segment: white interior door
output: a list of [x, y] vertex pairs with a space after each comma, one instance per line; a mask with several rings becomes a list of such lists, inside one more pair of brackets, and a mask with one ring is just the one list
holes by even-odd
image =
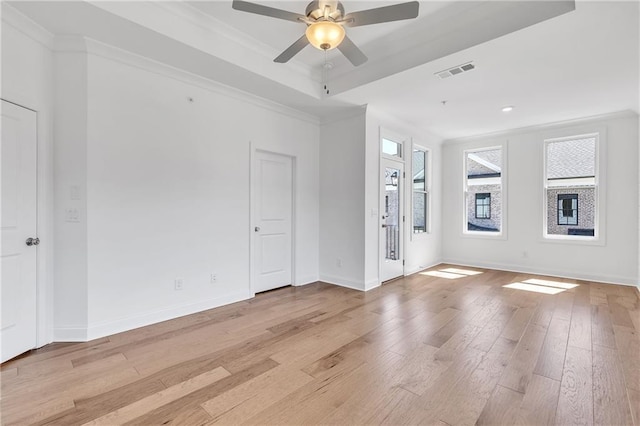
[[386, 281], [404, 275], [403, 237], [404, 233], [404, 195], [403, 191], [404, 175], [404, 165], [400, 162], [381, 158], [381, 180], [380, 184], [381, 192], [381, 204], [380, 209], [381, 215], [380, 242], [381, 281]]
[[260, 292], [292, 284], [292, 213], [293, 185], [292, 158], [287, 156], [258, 151], [254, 157], [253, 176], [253, 213], [254, 257], [253, 272], [254, 292]]
[[5, 361], [37, 346], [36, 315], [36, 254], [39, 241], [36, 237], [36, 189], [36, 169], [37, 153], [36, 112], [2, 101], [1, 113], [2, 117], [1, 166], [1, 225], [2, 241], [0, 257], [1, 269], [1, 317], [0, 330], [1, 362]]

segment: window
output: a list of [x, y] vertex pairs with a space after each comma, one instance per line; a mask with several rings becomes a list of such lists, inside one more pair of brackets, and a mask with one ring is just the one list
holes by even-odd
[[394, 157], [402, 157], [402, 144], [382, 137], [382, 153]]
[[578, 225], [578, 194], [558, 194], [558, 225]]
[[579, 239], [592, 238], [596, 236], [597, 202], [597, 160], [598, 134], [592, 134], [566, 138], [545, 140], [545, 207], [546, 225], [545, 234], [546, 238], [567, 239]]
[[426, 150], [417, 147], [413, 149], [412, 156], [413, 205], [413, 233], [416, 234], [428, 232], [428, 210], [429, 198], [427, 177], [428, 153]]
[[491, 193], [479, 193], [475, 195], [475, 215], [476, 219], [491, 219], [491, 208], [490, 210], [491, 202]]
[[503, 151], [502, 146], [475, 150], [464, 151], [465, 169], [465, 199], [464, 232], [470, 234], [501, 235], [503, 223], [503, 209], [502, 205], [503, 197]]

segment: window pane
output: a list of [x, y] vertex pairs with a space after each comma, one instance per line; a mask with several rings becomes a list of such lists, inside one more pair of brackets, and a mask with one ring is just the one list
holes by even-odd
[[596, 219], [596, 157], [597, 135], [573, 139], [547, 142], [545, 153], [547, 184], [547, 227], [546, 231], [547, 235], [594, 236]]
[[487, 193], [476, 194], [476, 208], [475, 215], [476, 219], [491, 219], [490, 203], [491, 205], [491, 194]]
[[589, 138], [551, 142], [547, 144], [546, 160], [547, 168], [547, 179], [551, 180], [562, 179], [576, 178], [595, 177], [596, 137], [587, 137]]
[[573, 235], [594, 236], [595, 212], [595, 188], [550, 188], [547, 192], [548, 213], [547, 219], [548, 223], [547, 228], [547, 233], [551, 235]]
[[387, 167], [385, 171], [385, 211], [384, 211], [386, 235], [386, 259], [393, 260], [398, 260], [400, 253], [400, 240], [399, 227], [401, 219], [400, 214], [400, 203], [399, 180], [401, 172], [399, 169]]
[[413, 177], [413, 189], [415, 190], [426, 191], [426, 183], [425, 179], [426, 173], [426, 151], [414, 149], [412, 157]]
[[496, 233], [501, 231], [502, 220], [501, 216], [502, 190], [501, 180], [502, 168], [502, 152], [500, 148], [486, 150], [472, 151], [466, 151], [467, 212], [466, 216], [467, 220], [466, 230], [471, 231], [492, 232]]
[[427, 192], [413, 192], [413, 233], [422, 233], [427, 231]]
[[382, 152], [387, 155], [398, 157], [402, 157], [401, 152], [401, 150], [402, 144], [383, 138], [382, 141]]

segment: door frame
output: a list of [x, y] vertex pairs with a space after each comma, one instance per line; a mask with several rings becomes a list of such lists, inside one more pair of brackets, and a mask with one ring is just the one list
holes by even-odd
[[[378, 247], [377, 255], [378, 267], [378, 286], [387, 281], [383, 281], [382, 276], [383, 265], [382, 254], [383, 248], [385, 243], [381, 237], [382, 221], [382, 216], [383, 212], [379, 209], [382, 205], [382, 184], [383, 160], [391, 160], [403, 165], [404, 174], [401, 178], [401, 197], [407, 197], [406, 181], [407, 149], [411, 149], [412, 141], [410, 137], [403, 136], [384, 127], [379, 127], [378, 150], [378, 174], [377, 178], [378, 182], [378, 227], [377, 231]], [[396, 157], [383, 153], [382, 147], [384, 138], [401, 144], [400, 153], [402, 157]], [[406, 219], [402, 223], [401, 240], [402, 260], [405, 261], [406, 257], [407, 242], [406, 227]], [[402, 207], [405, 218], [406, 216], [406, 201], [401, 198], [400, 203]], [[401, 276], [406, 276], [406, 266], [403, 262], [403, 272]]]
[[[49, 118], [35, 107], [30, 106], [34, 101], [14, 95], [12, 96], [2, 96], [0, 100], [34, 112], [36, 116], [36, 234], [41, 240], [36, 253], [36, 349], [53, 342], [53, 269], [51, 265], [53, 257], [53, 166], [52, 129]], [[47, 109], [42, 105], [42, 109]]]
[[258, 151], [261, 152], [288, 157], [291, 159], [292, 176], [291, 205], [291, 286], [297, 286], [296, 279], [296, 243], [296, 200], [297, 176], [296, 172], [297, 168], [297, 160], [296, 156], [291, 154], [277, 151], [259, 146], [255, 143], [250, 141], [249, 182], [249, 222], [248, 226], [249, 238], [249, 289], [252, 297], [255, 297], [255, 272], [256, 272], [254, 251], [255, 247], [254, 217], [256, 204], [255, 200], [256, 192], [254, 185], [254, 167]]

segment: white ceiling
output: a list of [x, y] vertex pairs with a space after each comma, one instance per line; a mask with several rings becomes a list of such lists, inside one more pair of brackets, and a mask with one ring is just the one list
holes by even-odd
[[[595, 2], [577, 0], [574, 11], [568, 1], [526, 1], [420, 2], [420, 17], [414, 20], [347, 29], [349, 35], [370, 60], [356, 69], [335, 50], [327, 58], [335, 65], [329, 76], [330, 97], [323, 96], [319, 79], [324, 53], [308, 46], [288, 64], [276, 64], [271, 61], [303, 33], [304, 25], [232, 10], [230, 1], [150, 2], [9, 2], [12, 6], [55, 34], [80, 34], [143, 55], [318, 116], [327, 116], [353, 105], [369, 104], [415, 126], [447, 138], [456, 138], [631, 109], [639, 112], [639, 16], [639, 2]], [[442, 80], [433, 75], [436, 71], [474, 61], [476, 70]], [[293, 1], [268, 2], [255, 0], [259, 3], [303, 14], [307, 2]], [[347, 12], [398, 3], [345, 0]], [[499, 111], [503, 105], [515, 105], [515, 110], [507, 114]]]
[[[426, 123], [431, 131], [446, 138], [456, 138], [622, 111], [630, 109], [639, 112], [640, 87], [639, 48], [639, 2], [578, 2], [575, 11], [395, 75], [352, 90], [339, 96], [344, 101], [382, 106], [391, 111], [398, 111], [403, 119], [415, 124]], [[477, 69], [442, 80], [434, 76], [435, 71], [474, 60]], [[511, 113], [502, 113], [501, 108], [508, 105], [516, 106]]]

